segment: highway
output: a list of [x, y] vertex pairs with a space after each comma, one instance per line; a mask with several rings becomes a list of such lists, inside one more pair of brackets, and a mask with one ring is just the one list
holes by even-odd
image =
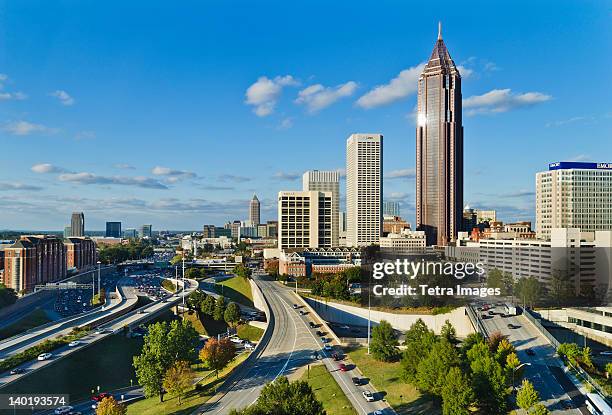
[[[503, 307], [492, 308], [496, 314], [485, 319], [481, 318], [489, 334], [498, 331], [507, 336], [515, 347], [519, 358], [522, 363], [529, 363], [530, 365], [523, 368], [524, 377], [532, 382], [539, 394], [542, 403], [546, 405], [552, 414], [589, 414], [584, 405], [584, 398], [563, 372], [561, 360], [556, 356], [554, 348], [523, 315], [502, 317]], [[570, 395], [575, 409], [570, 409], [564, 406], [564, 402], [570, 401]], [[531, 356], [526, 353], [529, 348], [535, 354]], [[488, 313], [480, 311], [479, 317]], [[520, 380], [516, 380], [516, 385], [520, 386]], [[509, 328], [507, 324], [511, 324], [515, 328]]]
[[219, 390], [217, 394], [194, 413], [199, 414], [203, 413], [220, 415], [229, 413], [233, 409], [239, 409], [253, 404], [256, 400], [265, 384], [282, 375], [289, 375], [299, 368], [316, 361], [315, 353], [319, 354], [325, 364], [359, 414], [370, 414], [377, 410], [390, 411], [386, 403], [380, 400], [368, 404], [361, 394], [364, 389], [375, 391], [367, 386], [355, 386], [351, 383], [352, 371], [342, 372], [338, 370], [337, 365], [326, 352], [322, 350], [323, 343], [308, 326], [308, 321], [316, 321], [310, 315], [301, 316], [297, 310], [293, 309], [293, 304], [302, 304], [301, 300], [289, 289], [271, 280], [254, 277], [255, 281], [270, 306], [270, 313], [268, 317], [269, 331], [261, 341], [261, 346], [256, 350], [254, 355], [241, 366], [237, 370]]
[[[50, 359], [41, 361], [37, 360], [28, 361], [17, 367], [23, 371], [17, 374], [11, 374], [7, 372], [0, 374], [0, 389], [4, 386], [21, 378], [29, 375], [36, 371], [61, 359], [76, 351], [84, 348], [126, 327], [131, 327], [152, 318], [164, 310], [171, 307], [182, 300], [183, 295], [187, 296], [197, 288], [197, 281], [193, 280], [186, 280], [187, 286], [185, 290], [170, 296], [165, 299], [161, 299], [134, 310], [98, 327], [105, 330], [101, 332], [97, 330], [86, 335], [79, 339], [80, 344], [75, 347], [65, 346], [54, 350]], [[135, 298], [132, 287], [124, 287], [126, 298]], [[60, 334], [54, 332], [54, 336]]]

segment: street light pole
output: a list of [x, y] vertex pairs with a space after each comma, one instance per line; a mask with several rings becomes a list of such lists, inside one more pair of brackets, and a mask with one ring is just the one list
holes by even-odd
[[101, 265], [101, 261], [97, 261], [98, 267], [98, 295], [100, 296], [101, 285], [100, 283]]
[[[185, 308], [185, 256], [183, 252], [182, 263], [182, 274], [183, 288], [182, 286], [183, 291], [182, 296], [183, 312], [184, 312]], [[178, 285], [178, 280], [177, 282], [177, 287]]]
[[521, 367], [525, 366], [529, 366], [532, 364], [530, 363], [523, 363], [512, 370], [512, 390], [514, 393], [515, 389], [515, 372], [519, 370]]
[[370, 352], [370, 342], [371, 322], [371, 280], [368, 284], [368, 324], [367, 331], [368, 329], [367, 338], [367, 353], [369, 356]]

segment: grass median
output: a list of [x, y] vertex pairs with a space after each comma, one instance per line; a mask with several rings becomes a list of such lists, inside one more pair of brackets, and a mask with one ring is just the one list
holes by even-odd
[[320, 364], [309, 367], [311, 371], [305, 371], [300, 380], [308, 382], [314, 392], [317, 399], [322, 403], [325, 410], [328, 415], [357, 415], [357, 413], [340, 387], [324, 365]]
[[237, 327], [237, 334], [241, 339], [245, 339], [254, 342], [259, 341], [263, 335], [264, 330], [258, 327], [253, 326], [249, 324], [242, 324]]
[[376, 360], [372, 355], [368, 355], [365, 346], [348, 351], [348, 355], [360, 370], [365, 378], [379, 391], [398, 414], [423, 414], [432, 415], [441, 413], [440, 409], [436, 406], [431, 398], [420, 393], [413, 385], [405, 383], [401, 378], [402, 365], [398, 362], [389, 363]]
[[254, 307], [253, 301], [253, 297], [249, 280], [246, 278], [236, 276], [215, 284], [215, 289], [217, 293], [222, 295], [230, 300], [249, 307]]

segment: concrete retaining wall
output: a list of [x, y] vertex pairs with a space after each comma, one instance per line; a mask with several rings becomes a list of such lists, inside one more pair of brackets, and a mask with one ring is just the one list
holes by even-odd
[[[375, 325], [382, 320], [387, 320], [396, 330], [405, 331], [420, 318], [425, 322], [427, 326], [438, 334], [447, 319], [456, 329], [458, 337], [463, 338], [474, 332], [473, 327], [465, 313], [465, 307], [460, 307], [448, 313], [436, 315], [403, 314], [386, 312], [371, 310], [371, 316], [372, 324]], [[367, 326], [368, 316], [368, 309], [359, 307], [331, 302], [326, 303], [312, 298], [306, 298], [306, 300], [313, 309], [324, 319], [328, 321], [352, 325]]]
[[254, 307], [263, 312], [265, 312], [267, 308], [267, 305], [265, 299], [264, 299], [260, 289], [259, 288], [254, 282], [253, 280], [249, 279], [249, 283], [251, 287], [251, 290], [253, 299]]

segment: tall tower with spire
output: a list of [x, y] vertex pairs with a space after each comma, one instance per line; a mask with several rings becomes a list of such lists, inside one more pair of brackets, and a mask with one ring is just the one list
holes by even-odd
[[252, 226], [256, 226], [260, 224], [261, 223], [260, 218], [260, 203], [256, 195], [254, 194], [249, 206], [249, 217], [250, 225]]
[[462, 221], [463, 193], [463, 139], [461, 77], [442, 38], [442, 28], [439, 22], [437, 40], [430, 58], [418, 81], [418, 93], [416, 139], [416, 224], [418, 229], [425, 231], [428, 245], [446, 245], [456, 240]]

